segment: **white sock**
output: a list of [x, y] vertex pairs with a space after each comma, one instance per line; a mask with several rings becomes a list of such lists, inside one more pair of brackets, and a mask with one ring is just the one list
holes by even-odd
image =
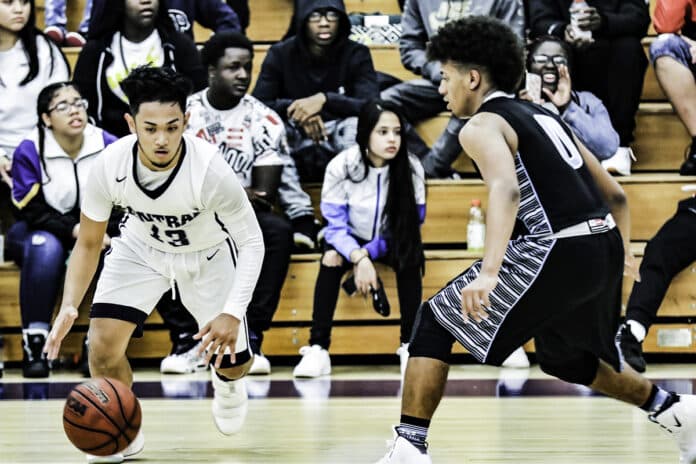
[[631, 332], [640, 344], [645, 338], [647, 330], [643, 325], [638, 322], [634, 320], [629, 320], [625, 323], [629, 326]]

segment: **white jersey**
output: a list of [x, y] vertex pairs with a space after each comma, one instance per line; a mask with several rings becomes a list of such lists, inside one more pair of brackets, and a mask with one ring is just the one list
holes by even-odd
[[190, 114], [187, 132], [216, 145], [223, 157], [236, 173], [245, 188], [252, 187], [252, 169], [257, 166], [284, 165], [291, 161], [286, 159], [289, 155], [283, 122], [274, 111], [252, 96], [246, 94], [234, 108], [227, 110], [219, 110], [211, 106], [206, 96], [207, 88], [188, 97], [187, 110]]
[[203, 140], [184, 134], [181, 157], [163, 184], [152, 191], [145, 189], [139, 181], [137, 173], [138, 158], [136, 136], [131, 134], [108, 146], [94, 162], [82, 204], [82, 213], [92, 220], [101, 222], [108, 220], [113, 205], [123, 208], [127, 213], [120, 233], [124, 240], [135, 240], [162, 252], [177, 254], [202, 251], [228, 241], [235, 254], [234, 288], [227, 297], [224, 311], [239, 317], [243, 316], [256, 284], [263, 256], [263, 240], [254, 212], [235, 174], [219, 155], [216, 148]]

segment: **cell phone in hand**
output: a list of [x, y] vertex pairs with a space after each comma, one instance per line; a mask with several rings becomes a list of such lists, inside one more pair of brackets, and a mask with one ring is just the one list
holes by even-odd
[[525, 88], [529, 96], [536, 102], [540, 101], [541, 97], [542, 79], [540, 75], [533, 73], [526, 72]]

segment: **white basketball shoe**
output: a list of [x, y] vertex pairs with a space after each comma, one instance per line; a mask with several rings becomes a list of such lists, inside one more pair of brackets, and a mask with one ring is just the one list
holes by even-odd
[[225, 381], [219, 378], [215, 370], [211, 368], [211, 377], [214, 390], [214, 398], [212, 404], [212, 412], [215, 423], [219, 431], [226, 435], [236, 434], [243, 426], [247, 414], [248, 404], [248, 399], [246, 385], [244, 379]]
[[117, 464], [134, 457], [140, 453], [144, 448], [145, 442], [142, 430], [140, 430], [132, 442], [122, 451], [113, 455], [103, 456], [98, 456], [86, 454], [88, 464], [107, 463], [115, 463]]
[[406, 439], [397, 434], [395, 427], [393, 430], [394, 436], [393, 440], [386, 441], [389, 449], [383, 458], [376, 462], [376, 464], [432, 464], [432, 461], [426, 450], [425, 454]]
[[656, 412], [650, 413], [648, 417], [653, 422], [657, 424], [674, 438], [678, 445], [680, 452], [680, 464], [696, 464], [696, 396], [692, 395], [675, 395], [676, 397], [674, 402], [666, 408]]

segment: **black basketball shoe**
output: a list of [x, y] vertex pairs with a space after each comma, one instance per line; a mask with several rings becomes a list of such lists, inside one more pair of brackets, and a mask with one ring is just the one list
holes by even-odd
[[642, 350], [642, 345], [636, 338], [631, 331], [629, 326], [623, 323], [619, 330], [620, 346], [624, 358], [629, 365], [638, 372], [643, 373], [646, 369], [646, 364]]

